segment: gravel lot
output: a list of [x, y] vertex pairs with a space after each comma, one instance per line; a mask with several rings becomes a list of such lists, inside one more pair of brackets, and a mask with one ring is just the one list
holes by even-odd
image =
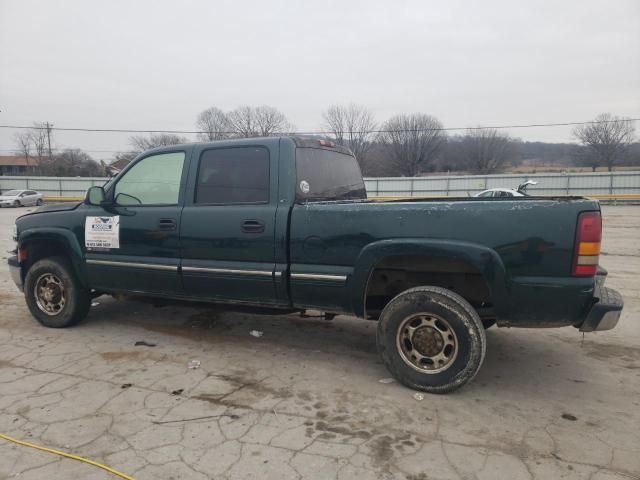
[[[582, 335], [573, 328], [546, 330], [489, 329], [486, 363], [473, 383], [449, 396], [424, 395], [422, 402], [413, 398], [414, 392], [396, 383], [380, 383], [390, 376], [375, 354], [375, 323], [340, 316], [331, 322], [287, 316], [271, 317], [219, 312], [191, 307], [156, 307], [99, 297], [87, 321], [72, 329], [54, 330], [41, 327], [31, 317], [5, 266], [0, 271], [0, 433], [94, 459], [139, 479], [297, 479], [511, 479], [640, 479], [640, 206], [606, 206], [602, 263], [610, 272], [607, 283], [623, 292], [626, 304], [622, 320], [614, 331]], [[99, 479], [116, 477], [95, 467], [0, 440], [0, 478], [41, 479]], [[10, 239], [14, 218], [28, 209], [1, 209], [0, 214], [0, 246], [4, 252], [12, 247]], [[186, 368], [191, 359], [201, 362], [198, 369]], [[261, 338], [250, 336], [251, 329], [265, 332]], [[141, 340], [157, 346], [133, 346]]]

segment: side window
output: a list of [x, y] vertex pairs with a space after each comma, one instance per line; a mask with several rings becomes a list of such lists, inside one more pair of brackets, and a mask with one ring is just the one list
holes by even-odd
[[133, 166], [115, 185], [114, 197], [116, 204], [129, 206], [138, 205], [173, 205], [178, 203], [183, 166], [185, 156], [184, 152], [174, 152], [155, 155], [145, 158]]
[[269, 202], [269, 151], [263, 147], [239, 147], [237, 148], [224, 148], [207, 150], [202, 153], [199, 166], [194, 203], [199, 204], [232, 204], [265, 203]]
[[482, 197], [491, 197], [493, 195], [493, 191], [486, 191], [477, 196]]

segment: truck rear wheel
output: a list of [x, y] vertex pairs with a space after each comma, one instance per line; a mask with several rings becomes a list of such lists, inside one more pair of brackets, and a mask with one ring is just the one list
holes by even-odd
[[486, 338], [483, 324], [477, 313], [465, 299], [450, 290], [438, 287], [423, 286], [410, 289], [398, 295], [387, 304], [380, 317], [377, 332], [377, 346], [383, 361], [391, 373], [398, 381], [411, 388], [432, 393], [445, 393], [455, 390], [473, 379], [483, 362], [486, 349]]
[[27, 305], [32, 315], [44, 326], [55, 328], [62, 328], [74, 325], [86, 317], [91, 304], [91, 298], [90, 293], [83, 289], [66, 259], [62, 257], [51, 257], [37, 261], [29, 268], [25, 280], [24, 292]]

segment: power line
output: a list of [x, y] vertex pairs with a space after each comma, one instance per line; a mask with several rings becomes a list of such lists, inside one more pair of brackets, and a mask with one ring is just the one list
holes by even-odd
[[[127, 149], [119, 150], [95, 150], [80, 148], [82, 151], [90, 153], [120, 153], [124, 154], [129, 153], [139, 153], [139, 151], [125, 150]], [[0, 148], [0, 152], [16, 152], [20, 154], [20, 148]], [[52, 152], [58, 152], [66, 150], [67, 148], [57, 147], [59, 148], [52, 147]], [[72, 149], [76, 147], [68, 147]]]
[[[574, 126], [592, 124], [615, 123], [625, 121], [639, 121], [640, 118], [623, 118], [625, 119], [595, 121], [567, 122], [528, 124], [501, 125], [489, 126], [427, 128], [390, 130], [378, 129], [357, 132], [349, 132], [358, 134], [365, 133], [389, 133], [401, 131], [408, 132], [433, 131], [457, 131], [491, 129], [512, 129], [546, 127]], [[182, 134], [201, 134], [234, 135], [238, 132], [230, 131], [222, 131], [208, 132], [200, 130], [166, 130], [144, 129], [89, 128], [71, 127], [34, 126], [12, 125], [0, 125], [0, 128], [13, 129], [21, 129], [44, 130], [48, 129], [60, 131], [83, 132], [114, 133], [145, 133], [154, 134], [159, 133]], [[300, 135], [331, 135], [335, 132], [327, 131], [303, 131], [301, 132], [282, 132], [283, 134]]]

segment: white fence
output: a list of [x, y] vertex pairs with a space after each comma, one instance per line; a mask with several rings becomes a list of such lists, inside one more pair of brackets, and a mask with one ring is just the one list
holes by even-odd
[[580, 173], [558, 174], [515, 174], [493, 175], [415, 177], [393, 177], [365, 178], [368, 196], [443, 196], [464, 197], [491, 188], [514, 188], [527, 180], [535, 180], [539, 184], [528, 186], [528, 192], [533, 195], [554, 196], [570, 195], [591, 196], [620, 196], [640, 194], [640, 171], [631, 171], [627, 172]]
[[[530, 186], [528, 190], [533, 195], [551, 195], [618, 196], [622, 198], [628, 195], [636, 196], [640, 194], [640, 171], [621, 172], [552, 174], [518, 174], [496, 175], [411, 177], [393, 177], [365, 178], [368, 196], [468, 196], [488, 188], [504, 187], [514, 188], [528, 179], [535, 180], [539, 184]], [[109, 178], [91, 177], [26, 177], [0, 176], [0, 190], [4, 192], [13, 189], [30, 189], [44, 193], [46, 197], [81, 197], [90, 186], [103, 185]]]
[[82, 197], [88, 188], [95, 185], [103, 185], [109, 178], [93, 177], [42, 177], [0, 176], [0, 190], [3, 192], [14, 189], [21, 189], [35, 190], [42, 193], [47, 197]]

